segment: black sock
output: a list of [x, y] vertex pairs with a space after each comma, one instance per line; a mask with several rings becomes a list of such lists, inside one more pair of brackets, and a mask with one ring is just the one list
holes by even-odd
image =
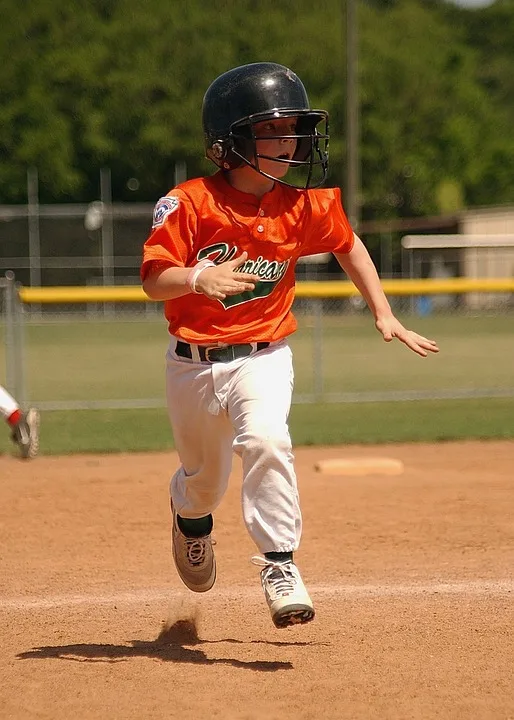
[[273, 562], [293, 562], [293, 552], [269, 552], [265, 553], [264, 552], [265, 558]]
[[177, 523], [181, 531], [185, 536], [194, 538], [201, 537], [208, 535], [211, 533], [213, 526], [213, 519], [211, 514], [197, 519], [182, 518], [181, 516], [177, 515]]

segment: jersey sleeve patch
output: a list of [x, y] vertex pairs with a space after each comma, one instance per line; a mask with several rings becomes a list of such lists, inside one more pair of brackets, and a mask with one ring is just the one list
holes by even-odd
[[179, 198], [174, 196], [165, 196], [158, 201], [154, 209], [153, 218], [152, 229], [162, 226], [169, 215], [177, 210], [179, 206]]

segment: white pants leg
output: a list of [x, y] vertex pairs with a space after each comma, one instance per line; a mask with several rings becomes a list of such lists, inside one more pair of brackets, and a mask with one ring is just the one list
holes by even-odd
[[175, 342], [172, 338], [167, 356], [167, 405], [176, 448], [182, 464], [171, 480], [170, 493], [176, 512], [186, 518], [200, 518], [214, 511], [219, 504], [226, 490], [232, 465], [232, 451], [233, 431], [226, 413], [221, 412], [214, 395], [211, 364], [186, 362], [174, 354]]
[[11, 395], [7, 391], [3, 386], [0, 386], [0, 417], [3, 417], [6, 421], [12, 414], [12, 413], [19, 409], [19, 405]]
[[297, 550], [300, 541], [302, 522], [288, 420], [293, 388], [293, 371], [291, 350], [285, 342], [248, 358], [230, 382], [227, 400], [228, 412], [235, 431], [234, 450], [242, 458], [243, 470], [242, 500], [243, 516], [248, 532], [261, 552], [287, 552]]

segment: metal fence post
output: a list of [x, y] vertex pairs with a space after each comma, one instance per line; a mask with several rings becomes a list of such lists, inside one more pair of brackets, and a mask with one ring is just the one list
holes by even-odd
[[[102, 168], [100, 171], [100, 193], [103, 210], [103, 219], [101, 228], [102, 258], [102, 275], [104, 287], [114, 285], [114, 234], [112, 204], [112, 181], [110, 168]], [[103, 312], [105, 317], [114, 317], [115, 313], [115, 306], [111, 303], [103, 303]]]
[[7, 271], [5, 275], [5, 305], [6, 327], [6, 388], [16, 399], [21, 406], [26, 405], [26, 393], [24, 371], [25, 360], [24, 355], [23, 313], [18, 294], [18, 286], [15, 280], [15, 274], [11, 271]]
[[313, 308], [313, 370], [314, 394], [316, 402], [322, 402], [323, 398], [324, 385], [323, 370], [323, 298], [315, 298], [312, 300]]
[[[28, 202], [27, 206], [28, 218], [29, 258], [30, 286], [41, 286], [42, 282], [41, 264], [42, 266], [41, 249], [40, 224], [39, 191], [39, 182], [38, 169], [35, 167], [29, 167], [27, 171], [27, 190]], [[41, 306], [38, 304], [31, 309], [33, 313], [41, 317]]]
[[4, 285], [5, 291], [5, 347], [6, 369], [6, 388], [12, 395], [16, 397], [16, 388], [15, 353], [14, 346], [15, 342], [14, 319], [13, 297], [14, 281], [14, 273], [8, 270], [5, 274], [5, 281]]
[[13, 299], [14, 323], [14, 349], [17, 399], [22, 407], [27, 405], [28, 398], [25, 377], [25, 341], [24, 308], [20, 300], [19, 291], [21, 284], [13, 279], [13, 285], [12, 289]]

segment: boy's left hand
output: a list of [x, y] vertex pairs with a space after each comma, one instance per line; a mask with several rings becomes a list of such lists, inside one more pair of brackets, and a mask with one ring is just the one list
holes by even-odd
[[382, 334], [383, 338], [386, 342], [391, 342], [395, 337], [399, 340], [414, 352], [423, 357], [427, 356], [428, 352], [435, 353], [440, 352], [436, 342], [405, 328], [394, 316], [377, 319], [375, 325], [376, 329]]

